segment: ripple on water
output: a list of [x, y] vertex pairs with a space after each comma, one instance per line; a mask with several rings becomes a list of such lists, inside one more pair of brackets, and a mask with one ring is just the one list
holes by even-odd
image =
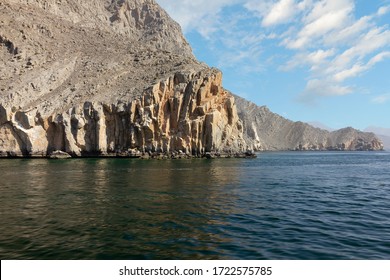
[[58, 162], [42, 160], [22, 160], [0, 161], [2, 173], [0, 202], [2, 233], [0, 237], [0, 253], [3, 259], [357, 259], [390, 259], [390, 249], [390, 183], [390, 153], [265, 153], [253, 160], [240, 160], [148, 161], [105, 159], [87, 159]]

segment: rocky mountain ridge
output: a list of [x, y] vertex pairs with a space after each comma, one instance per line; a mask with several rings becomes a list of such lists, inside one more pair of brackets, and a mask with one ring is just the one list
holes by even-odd
[[[2, 0], [0, 7], [0, 156], [7, 157], [21, 156], [42, 157], [59, 150], [74, 156], [99, 155], [127, 156], [158, 153], [166, 154], [179, 152], [187, 155], [200, 156], [210, 153], [232, 155], [245, 153], [248, 149], [268, 149], [273, 127], [264, 127], [255, 122], [260, 127], [250, 130], [246, 124], [252, 126], [253, 122], [237, 111], [236, 98], [222, 87], [222, 76], [221, 72], [197, 61], [178, 24], [153, 0]], [[257, 138], [266, 139], [258, 145]], [[354, 146], [348, 142], [348, 147]]]
[[260, 107], [238, 96], [235, 96], [238, 114], [243, 123], [244, 131], [244, 138], [247, 144], [252, 146], [256, 150], [270, 151], [281, 150], [309, 150], [358, 151], [383, 150], [383, 144], [374, 133], [363, 132], [349, 127], [334, 131], [329, 131], [315, 127], [303, 122], [294, 122], [272, 112], [265, 106]]

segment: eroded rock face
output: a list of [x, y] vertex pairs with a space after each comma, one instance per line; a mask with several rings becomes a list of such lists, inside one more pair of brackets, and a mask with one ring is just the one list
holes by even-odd
[[71, 108], [63, 113], [58, 113], [43, 118], [39, 111], [24, 111], [8, 109], [0, 107], [1, 124], [0, 129], [0, 154], [11, 156], [46, 156], [57, 150], [64, 151], [75, 156], [88, 155], [98, 155], [134, 153], [134, 149], [143, 152], [154, 152], [167, 153], [175, 151], [179, 151], [196, 156], [203, 155], [207, 152], [220, 152], [231, 153], [244, 150], [246, 147], [242, 137], [242, 126], [237, 114], [233, 97], [221, 87], [222, 73], [215, 69], [208, 70], [195, 73], [178, 73], [148, 88], [140, 98], [127, 103], [120, 101], [114, 104], [110, 104], [99, 102], [87, 102]]
[[175, 22], [152, 0], [93, 0], [89, 1], [73, 0], [3, 0], [0, 4], [0, 156], [46, 156], [55, 151], [64, 151], [74, 156], [120, 154], [146, 152], [180, 152], [194, 155], [223, 151], [239, 152], [246, 147], [242, 137], [242, 127], [237, 115], [234, 98], [222, 88], [222, 73], [196, 61], [189, 46], [181, 32], [180, 26]]

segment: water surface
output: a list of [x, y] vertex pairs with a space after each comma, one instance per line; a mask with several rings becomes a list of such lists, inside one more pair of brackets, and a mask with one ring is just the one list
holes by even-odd
[[390, 259], [390, 153], [380, 152], [335, 153], [331, 152], [288, 152], [283, 153], [261, 153], [257, 159], [179, 160], [89, 159], [56, 160], [34, 159], [0, 160], [0, 222], [1, 226], [0, 243], [0, 259]]

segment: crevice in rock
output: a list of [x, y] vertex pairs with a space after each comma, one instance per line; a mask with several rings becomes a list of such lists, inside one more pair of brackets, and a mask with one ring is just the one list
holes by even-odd
[[5, 37], [4, 38], [1, 34], [0, 37], [0, 46], [4, 46], [11, 55], [17, 55], [19, 51], [18, 47], [11, 41]]

